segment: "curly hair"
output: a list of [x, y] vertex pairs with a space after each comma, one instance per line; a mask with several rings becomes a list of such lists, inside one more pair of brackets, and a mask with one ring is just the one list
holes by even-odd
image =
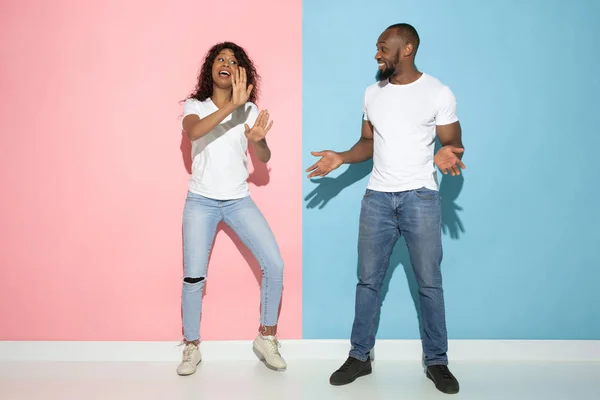
[[260, 77], [258, 74], [253, 62], [249, 57], [244, 49], [235, 43], [229, 42], [222, 42], [215, 45], [206, 53], [204, 61], [199, 73], [197, 85], [192, 93], [187, 98], [194, 98], [200, 101], [204, 101], [212, 96], [213, 90], [212, 68], [215, 59], [220, 52], [225, 49], [231, 50], [237, 59], [238, 66], [246, 69], [247, 79], [247, 85], [253, 84], [253, 89], [249, 97], [248, 101], [256, 104], [260, 93]]

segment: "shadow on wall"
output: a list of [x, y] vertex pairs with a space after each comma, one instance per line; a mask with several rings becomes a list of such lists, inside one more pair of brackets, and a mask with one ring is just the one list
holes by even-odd
[[[316, 208], [322, 209], [344, 189], [361, 180], [371, 173], [373, 166], [372, 159], [361, 163], [351, 164], [342, 174], [335, 178], [325, 177], [310, 180], [317, 185], [304, 199], [307, 203], [305, 208], [312, 209]], [[462, 174], [457, 176], [439, 174], [442, 178], [440, 184], [440, 191], [442, 214], [442, 224], [443, 234], [455, 240], [459, 239], [461, 235], [465, 233], [465, 229], [457, 211], [463, 210], [456, 202], [464, 184], [464, 178]], [[395, 247], [390, 260], [389, 268], [383, 283], [381, 299], [384, 304], [392, 277], [397, 267], [401, 265], [404, 269], [412, 299], [417, 313], [420, 333], [422, 330], [422, 326], [418, 298], [418, 288], [406, 246], [402, 236]], [[435, 153], [441, 146], [436, 139]], [[357, 207], [356, 212], [360, 214], [360, 207]], [[379, 317], [378, 315], [377, 332], [379, 327]], [[358, 276], [358, 264], [357, 266], [357, 278]]]
[[[259, 264], [252, 253], [241, 241], [232, 229], [222, 221], [217, 227], [216, 238], [222, 231], [230, 238], [251, 269], [260, 288], [262, 278], [262, 272]], [[253, 169], [248, 178], [248, 183], [257, 186], [266, 186], [270, 181], [270, 170], [265, 163], [260, 162], [255, 153], [253, 146], [249, 144], [248, 149], [248, 153]], [[184, 168], [190, 176], [192, 172], [192, 160], [191, 153], [192, 147], [191, 142], [186, 133], [182, 129], [181, 138], [180, 149]], [[207, 279], [210, 273], [213, 244], [209, 257], [207, 277], [204, 287], [203, 299], [207, 295], [210, 279]], [[283, 294], [279, 309], [280, 314], [283, 303]]]

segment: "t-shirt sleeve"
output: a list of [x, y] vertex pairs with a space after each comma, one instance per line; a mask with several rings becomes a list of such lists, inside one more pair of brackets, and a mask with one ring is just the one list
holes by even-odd
[[259, 113], [258, 108], [255, 104], [251, 102], [247, 102], [246, 105], [246, 109], [248, 113], [248, 116], [246, 120], [246, 124], [251, 128], [253, 127], [258, 117]]
[[368, 90], [365, 90], [365, 92], [363, 98], [363, 120], [368, 121], [369, 121], [367, 109], [367, 94]]
[[456, 112], [457, 104], [455, 96], [451, 90], [446, 86], [444, 86], [440, 93], [438, 104], [438, 111], [436, 117], [436, 125], [445, 125], [453, 123], [458, 121], [457, 113]]
[[183, 119], [188, 115], [189, 115], [193, 114], [198, 115], [199, 118], [202, 118], [202, 112], [201, 107], [198, 101], [194, 99], [187, 99], [184, 104], [183, 109], [183, 114], [181, 120], [182, 128], [183, 130]]

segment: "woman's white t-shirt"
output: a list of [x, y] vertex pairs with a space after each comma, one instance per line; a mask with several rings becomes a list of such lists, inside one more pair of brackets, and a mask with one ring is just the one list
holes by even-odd
[[[248, 102], [243, 106], [239, 107], [216, 127], [206, 135], [192, 142], [192, 173], [188, 185], [188, 191], [213, 199], [222, 200], [239, 199], [249, 195], [247, 157], [248, 141], [246, 137], [244, 123], [252, 128], [258, 116], [258, 108], [254, 103]], [[201, 119], [219, 110], [210, 98], [202, 102], [195, 99], [187, 99], [184, 105], [183, 118], [191, 114], [197, 114]]]

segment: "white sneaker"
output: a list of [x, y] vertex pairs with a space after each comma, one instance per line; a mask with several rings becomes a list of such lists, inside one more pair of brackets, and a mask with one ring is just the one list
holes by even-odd
[[184, 348], [181, 362], [177, 368], [177, 373], [183, 376], [190, 375], [196, 372], [197, 366], [201, 361], [202, 357], [198, 346], [197, 346], [192, 343], [187, 343]]
[[279, 352], [280, 343], [278, 341], [275, 336], [263, 336], [259, 334], [255, 339], [253, 343], [253, 348], [256, 354], [261, 361], [263, 360], [271, 367], [279, 370], [288, 368], [285, 360], [281, 356]]

